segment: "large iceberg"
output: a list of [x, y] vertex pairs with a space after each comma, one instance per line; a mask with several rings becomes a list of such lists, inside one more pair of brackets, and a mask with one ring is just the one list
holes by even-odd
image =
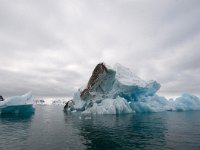
[[79, 89], [74, 95], [73, 99], [65, 104], [65, 111], [71, 111], [73, 112], [80, 111], [84, 114], [120, 114], [138, 112], [150, 112], [173, 111], [196, 110], [200, 110], [200, 99], [197, 97], [190, 94], [184, 94], [180, 97], [174, 100], [168, 100], [164, 97], [159, 96], [155, 93], [160, 89], [161, 85], [155, 81], [145, 81], [140, 78], [134, 74], [131, 70], [119, 64], [114, 65], [112, 68], [103, 63], [99, 63], [95, 68], [85, 88]]
[[34, 105], [34, 98], [32, 94], [32, 92], [29, 92], [21, 96], [14, 96], [6, 99], [2, 101], [0, 101], [0, 114], [4, 114], [11, 113], [20, 114], [24, 113], [22, 114], [30, 113], [34, 112], [33, 103]]

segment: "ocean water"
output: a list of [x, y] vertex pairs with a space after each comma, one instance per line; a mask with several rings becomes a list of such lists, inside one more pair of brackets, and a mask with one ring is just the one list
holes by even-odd
[[166, 149], [173, 150], [189, 150], [187, 149], [196, 150], [200, 150], [200, 111], [174, 112], [150, 113], [142, 113], [122, 115], [108, 115], [86, 116], [82, 116], [78, 113], [72, 114], [65, 114], [62, 110], [63, 106], [36, 106], [36, 110], [34, 114], [30, 115], [0, 115], [0, 150], [82, 150], [86, 149], [91, 150], [158, 150]]

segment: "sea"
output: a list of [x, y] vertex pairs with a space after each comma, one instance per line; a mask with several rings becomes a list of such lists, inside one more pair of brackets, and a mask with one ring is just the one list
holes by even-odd
[[200, 150], [200, 111], [172, 112], [148, 113], [139, 113], [119, 115], [88, 115], [84, 116], [79, 113], [68, 113], [63, 112], [63, 106], [51, 105], [41, 106], [36, 104], [35, 109], [35, 113], [31, 114], [11, 115], [0, 115], [0, 150]]

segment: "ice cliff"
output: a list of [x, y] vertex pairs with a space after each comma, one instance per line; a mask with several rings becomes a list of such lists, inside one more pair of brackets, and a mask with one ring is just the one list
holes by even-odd
[[155, 93], [160, 89], [161, 85], [155, 81], [145, 81], [140, 78], [130, 71], [131, 70], [119, 64], [117, 64], [112, 68], [108, 66], [103, 63], [99, 63], [95, 68], [85, 88], [83, 89], [79, 89], [74, 95], [73, 99], [66, 104], [65, 109], [67, 111], [82, 111], [83, 114], [118, 114], [138, 112], [149, 112], [172, 111], [197, 110], [200, 110], [200, 99], [197, 97], [190, 94], [184, 94], [180, 97], [174, 100], [168, 100], [164, 97], [159, 96]]

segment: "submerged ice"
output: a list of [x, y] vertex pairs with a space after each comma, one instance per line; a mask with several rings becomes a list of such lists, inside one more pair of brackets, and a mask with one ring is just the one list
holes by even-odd
[[83, 114], [120, 114], [138, 112], [150, 112], [173, 111], [198, 110], [200, 110], [200, 99], [194, 95], [188, 94], [184, 94], [180, 97], [174, 100], [168, 100], [164, 97], [157, 95], [156, 92], [160, 89], [161, 85], [155, 81], [145, 81], [140, 78], [130, 71], [131, 70], [117, 63], [113, 68], [107, 66], [103, 63], [99, 63], [95, 68], [85, 88], [83, 89], [79, 89], [74, 95], [73, 99], [66, 104], [65, 109], [67, 111], [82, 111]]

